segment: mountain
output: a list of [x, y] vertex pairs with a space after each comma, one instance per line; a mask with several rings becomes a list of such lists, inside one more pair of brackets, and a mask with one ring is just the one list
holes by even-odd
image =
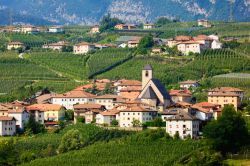
[[[129, 23], [150, 22], [154, 21], [157, 17], [164, 16], [171, 18], [177, 18], [186, 21], [196, 20], [200, 18], [206, 18], [212, 20], [220, 20], [227, 21], [230, 17], [230, 9], [232, 9], [233, 17], [235, 21], [250, 21], [250, 0], [0, 0], [0, 19], [1, 17], [0, 24], [8, 24], [11, 20], [15, 23], [48, 24], [96, 24], [104, 14], [111, 13], [111, 15], [119, 18]], [[230, 5], [229, 1], [233, 1], [233, 6]]]

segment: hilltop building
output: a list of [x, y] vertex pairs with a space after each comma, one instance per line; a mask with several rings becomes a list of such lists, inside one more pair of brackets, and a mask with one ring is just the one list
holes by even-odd
[[163, 112], [163, 111], [167, 106], [171, 105], [172, 101], [171, 97], [165, 88], [164, 85], [162, 85], [160, 81], [154, 78], [153, 77], [153, 70], [151, 66], [152, 65], [146, 65], [142, 71], [142, 91], [138, 97], [138, 99], [142, 102], [147, 104], [151, 107], [158, 111]]

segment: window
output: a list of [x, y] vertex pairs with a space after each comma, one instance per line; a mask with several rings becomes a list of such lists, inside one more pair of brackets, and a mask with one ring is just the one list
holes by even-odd
[[183, 125], [183, 128], [186, 128], [186, 125]]
[[183, 131], [183, 134], [186, 134], [186, 131]]
[[172, 125], [168, 126], [171, 128], [172, 128]]
[[125, 115], [125, 113], [122, 114]]
[[149, 75], [148, 71], [147, 70], [145, 76], [148, 77]]
[[130, 120], [130, 118], [128, 118], [126, 119]]
[[178, 124], [177, 126], [176, 124], [176, 128], [179, 128]]

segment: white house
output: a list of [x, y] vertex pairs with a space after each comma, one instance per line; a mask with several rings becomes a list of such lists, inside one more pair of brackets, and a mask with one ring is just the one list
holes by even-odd
[[51, 97], [51, 100], [52, 104], [58, 104], [63, 106], [67, 109], [73, 109], [73, 107], [76, 103], [77, 104], [94, 103], [94, 99], [96, 96], [92, 94], [85, 92], [82, 90], [75, 90], [62, 94], [55, 95]]
[[221, 49], [222, 47], [222, 43], [218, 40], [213, 40], [211, 44], [211, 49]]
[[189, 80], [185, 81], [178, 83], [180, 84], [180, 88], [183, 89], [188, 89], [192, 87], [193, 88], [195, 88], [199, 86], [199, 85], [198, 81], [192, 80]]
[[8, 116], [13, 117], [16, 119], [16, 129], [18, 129], [23, 130], [24, 128], [25, 123], [28, 122], [29, 118], [29, 114], [26, 110], [22, 108], [17, 108], [19, 109], [10, 109], [8, 112]]
[[127, 107], [126, 109], [120, 110], [119, 115], [119, 123], [120, 127], [133, 127], [133, 123], [131, 123], [135, 120], [137, 120], [142, 124], [148, 121], [152, 121], [157, 115], [157, 111], [144, 107], [140, 106], [134, 106], [132, 107]]
[[24, 43], [20, 42], [19, 42], [15, 41], [17, 42], [12, 42], [8, 43], [7, 48], [7, 50], [17, 49], [20, 48], [24, 48], [25, 47]]
[[0, 136], [12, 136], [16, 134], [16, 119], [14, 117], [4, 116], [0, 116]]
[[180, 138], [184, 139], [188, 137], [189, 135], [191, 138], [195, 138], [198, 136], [199, 128], [200, 121], [195, 117], [184, 111], [179, 111], [176, 115], [172, 116], [167, 119], [166, 120], [166, 132], [170, 134], [170, 136], [174, 136], [177, 132], [179, 134]]
[[44, 111], [39, 110], [35, 109], [30, 109], [26, 108], [26, 109], [29, 113], [29, 116], [33, 116], [36, 122], [39, 122], [40, 124], [44, 124], [45, 119], [44, 118]]
[[218, 105], [206, 102], [200, 102], [202, 103], [197, 103], [190, 107], [197, 113], [195, 115], [199, 120], [204, 121], [208, 121], [212, 119], [213, 117], [214, 119], [214, 115], [219, 109], [220, 111], [220, 106]]
[[112, 110], [101, 112], [100, 113], [96, 115], [96, 124], [101, 124], [99, 125], [106, 124], [111, 125], [112, 121], [118, 119], [117, 117], [118, 115], [116, 114], [119, 114], [119, 110], [114, 109]]
[[107, 95], [109, 94], [95, 97], [95, 103], [100, 105], [104, 105], [107, 110], [110, 110], [114, 108], [116, 102], [119, 102], [119, 100], [123, 100], [124, 99], [120, 96], [114, 95]]
[[88, 42], [84, 42], [74, 45], [73, 49], [73, 53], [76, 54], [85, 54], [89, 52], [90, 51], [95, 49], [95, 45], [94, 44], [86, 43]]
[[92, 27], [90, 31], [90, 33], [95, 34], [96, 33], [100, 33], [100, 26], [98, 25], [96, 25]]
[[155, 28], [155, 25], [153, 24], [144, 24], [143, 27], [143, 29], [151, 29]]
[[64, 31], [65, 30], [61, 27], [58, 26], [54, 27], [50, 27], [49, 30], [50, 33], [63, 33]]
[[55, 50], [60, 51], [61, 51], [63, 47], [68, 45], [68, 43], [64, 41], [60, 41], [56, 43], [44, 44], [42, 47], [42, 48], [47, 49], [51, 49], [55, 51]]
[[189, 53], [198, 53], [200, 54], [205, 48], [206, 50], [205, 44], [201, 43], [203, 42], [191, 41], [185, 41], [187, 42], [183, 42], [177, 43], [177, 47], [178, 51], [179, 51], [185, 55], [189, 55]]

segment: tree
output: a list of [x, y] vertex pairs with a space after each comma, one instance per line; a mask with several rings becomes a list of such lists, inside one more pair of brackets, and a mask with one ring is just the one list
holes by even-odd
[[71, 150], [76, 150], [80, 148], [82, 144], [81, 142], [81, 138], [80, 133], [78, 130], [74, 129], [71, 129], [73, 130], [69, 130], [67, 133], [66, 132], [63, 136], [60, 144], [58, 149], [59, 153], [63, 153]]
[[136, 119], [133, 119], [132, 123], [133, 127], [140, 127], [141, 125], [140, 121]]
[[111, 123], [112, 126], [118, 126], [119, 122], [115, 119], [113, 119]]
[[122, 21], [117, 18], [111, 18], [110, 12], [109, 14], [108, 14], [104, 16], [103, 17], [100, 22], [100, 31], [103, 32], [108, 30], [112, 30], [113, 29], [115, 25], [122, 23]]
[[29, 118], [28, 122], [26, 123], [24, 129], [25, 127], [25, 131], [29, 131], [29, 133], [32, 132], [33, 134], [37, 134], [45, 131], [45, 129], [44, 125], [43, 125], [38, 122], [36, 122], [34, 116], [31, 115]]
[[160, 26], [164, 25], [168, 23], [169, 23], [173, 22], [169, 19], [165, 17], [161, 17], [157, 19], [159, 20], [156, 21], [156, 26]]
[[231, 105], [229, 105], [224, 108], [222, 112], [222, 116], [218, 118], [218, 120], [210, 122], [207, 126], [204, 127], [204, 135], [208, 140], [211, 144], [214, 149], [217, 150], [221, 151], [223, 155], [224, 155], [229, 152], [233, 152], [234, 153], [239, 151], [241, 147], [247, 144], [247, 140], [249, 139], [248, 131], [244, 118], [243, 118], [241, 113], [235, 111], [234, 107]]
[[112, 88], [110, 83], [107, 83], [105, 86], [105, 88], [102, 93], [103, 95], [106, 94], [113, 94], [114, 93], [114, 89]]
[[137, 54], [147, 54], [147, 50], [153, 47], [154, 43], [153, 36], [151, 35], [147, 35], [143, 37], [140, 41], [138, 45], [137, 52]]
[[249, 115], [250, 113], [250, 105], [246, 106], [246, 111]]
[[155, 118], [153, 121], [155, 127], [162, 127], [164, 123], [162, 119], [163, 118], [157, 117], [159, 118]]
[[16, 151], [15, 144], [13, 139], [2, 139], [4, 140], [0, 140], [0, 165], [17, 165], [18, 151]]
[[68, 110], [66, 111], [65, 112], [65, 120], [70, 121], [74, 120], [74, 111], [72, 110]]
[[85, 117], [77, 117], [76, 121], [78, 122], [76, 123], [85, 123]]
[[92, 88], [89, 88], [85, 90], [87, 92], [92, 94], [96, 94], [95, 95], [99, 93], [98, 89], [97, 88], [96, 84], [93, 84]]
[[174, 139], [180, 139], [180, 136], [178, 130], [174, 135]]

